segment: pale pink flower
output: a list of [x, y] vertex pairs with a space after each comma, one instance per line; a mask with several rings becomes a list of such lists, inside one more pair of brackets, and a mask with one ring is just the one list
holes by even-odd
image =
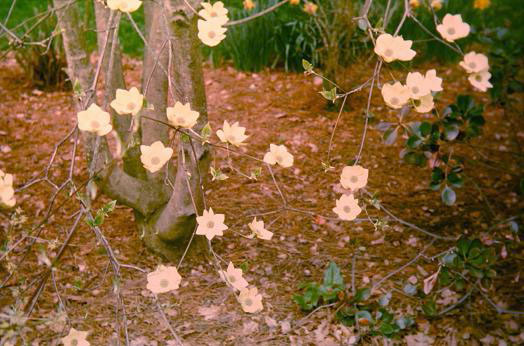
[[336, 207], [332, 209], [338, 216], [342, 220], [350, 221], [355, 220], [357, 216], [361, 213], [362, 209], [358, 206], [358, 200], [355, 199], [353, 194], [350, 195], [344, 194], [336, 201]]
[[204, 235], [209, 240], [213, 239], [216, 236], [222, 236], [224, 230], [229, 229], [224, 223], [225, 219], [225, 214], [215, 214], [211, 208], [208, 210], [204, 210], [202, 216], [197, 216], [197, 220], [198, 226], [196, 232], [197, 235]]
[[240, 291], [238, 298], [237, 298], [241, 305], [243, 310], [248, 313], [255, 313], [263, 310], [262, 295], [258, 293], [257, 287], [251, 288], [246, 288]]
[[476, 73], [489, 70], [489, 64], [487, 56], [483, 54], [472, 51], [466, 54], [463, 59], [459, 64], [459, 65], [465, 69], [467, 73]]
[[255, 217], [252, 222], [248, 224], [249, 227], [256, 237], [260, 239], [267, 240], [271, 240], [273, 233], [264, 228], [264, 222], [263, 220], [259, 220]]
[[385, 83], [382, 87], [381, 93], [386, 104], [390, 107], [394, 109], [400, 109], [409, 101], [411, 93], [408, 87], [403, 85], [399, 82], [395, 82], [394, 84]]
[[219, 271], [219, 275], [223, 280], [228, 282], [236, 290], [240, 291], [244, 289], [248, 286], [248, 282], [243, 278], [243, 273], [241, 268], [235, 268], [232, 262], [230, 261], [226, 271]]
[[177, 268], [174, 266], [168, 266], [160, 265], [156, 270], [147, 274], [147, 289], [156, 294], [163, 293], [178, 289], [182, 278], [178, 272]]
[[404, 40], [402, 36], [393, 36], [389, 34], [385, 33], [377, 37], [376, 44], [374, 50], [375, 53], [383, 58], [387, 62], [391, 62], [396, 60], [407, 61], [411, 61], [416, 54], [416, 52], [411, 49], [412, 44], [412, 40]]
[[362, 167], [358, 165], [351, 166], [345, 166], [342, 171], [340, 178], [340, 182], [342, 186], [346, 189], [350, 189], [353, 191], [355, 191], [366, 186], [367, 185], [368, 175], [369, 170]]
[[486, 90], [493, 87], [493, 86], [489, 81], [491, 77], [491, 76], [490, 72], [486, 71], [482, 71], [477, 73], [473, 73], [469, 75], [468, 79], [472, 86], [473, 86], [477, 89], [483, 92], [484, 92], [488, 91]]
[[248, 137], [245, 134], [246, 127], [240, 127], [238, 122], [236, 122], [231, 125], [225, 119], [222, 129], [218, 130], [216, 133], [220, 140], [225, 143], [229, 143], [236, 146], [241, 146]]
[[161, 169], [172, 156], [173, 154], [173, 149], [169, 147], [165, 147], [161, 141], [157, 141], [153, 143], [152, 142], [151, 146], [143, 145], [140, 146], [141, 154], [140, 159], [145, 168], [152, 173], [154, 173]]
[[270, 144], [270, 150], [265, 155], [263, 159], [264, 162], [271, 165], [279, 164], [281, 166], [285, 168], [289, 168], [293, 165], [294, 159], [293, 155], [289, 153], [287, 149], [284, 145], [280, 145]]
[[460, 14], [454, 15], [446, 14], [443, 19], [442, 24], [437, 25], [436, 29], [447, 42], [453, 42], [458, 39], [463, 38], [469, 35], [470, 30], [470, 26], [466, 23], [464, 23]]
[[68, 335], [62, 338], [61, 340], [64, 345], [65, 346], [89, 346], [90, 344], [86, 339], [89, 332], [85, 331], [80, 331], [73, 328], [71, 328]]

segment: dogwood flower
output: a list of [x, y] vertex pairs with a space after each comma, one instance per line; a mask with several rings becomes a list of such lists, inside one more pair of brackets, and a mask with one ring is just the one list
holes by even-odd
[[425, 75], [425, 80], [428, 85], [430, 90], [433, 92], [438, 92], [443, 90], [442, 85], [442, 78], [437, 77], [435, 68], [431, 70], [428, 70]]
[[318, 8], [318, 6], [314, 3], [310, 2], [306, 2], [304, 5], [304, 11], [309, 14], [312, 15], [314, 15], [316, 12]]
[[206, 2], [202, 2], [201, 4], [203, 8], [198, 14], [207, 21], [212, 21], [221, 26], [227, 23], [229, 19], [227, 15], [228, 13], [228, 9], [224, 7], [224, 3], [222, 1], [218, 1], [213, 4]]
[[428, 81], [421, 73], [417, 72], [410, 72], [407, 76], [406, 81], [406, 85], [410, 92], [410, 97], [413, 99], [419, 99], [424, 96], [431, 92], [430, 86]]
[[240, 291], [238, 298], [237, 298], [241, 305], [243, 310], [248, 313], [255, 313], [263, 310], [262, 295], [258, 293], [257, 287], [251, 288], [246, 288]]
[[136, 115], [142, 109], [144, 97], [138, 90], [135, 86], [128, 91], [123, 89], [117, 89], [116, 94], [116, 98], [112, 101], [110, 105], [119, 115], [128, 114]]
[[248, 283], [243, 277], [243, 273], [241, 268], [235, 268], [232, 262], [230, 261], [226, 271], [219, 271], [219, 274], [222, 279], [223, 280], [228, 282], [232, 285], [234, 289], [240, 291], [248, 287]]
[[182, 278], [178, 272], [176, 266], [168, 266], [160, 265], [156, 270], [147, 274], [147, 280], [148, 282], [146, 287], [155, 294], [164, 293], [174, 290], [178, 289]]
[[361, 213], [362, 209], [358, 206], [358, 200], [355, 199], [353, 194], [347, 195], [349, 194], [343, 194], [336, 202], [336, 207], [332, 209], [338, 216], [342, 220], [350, 221], [355, 220], [357, 216]]
[[483, 10], [489, 7], [491, 3], [491, 1], [489, 0], [475, 0], [474, 3], [474, 8], [478, 9]]
[[289, 153], [287, 149], [284, 145], [280, 145], [270, 144], [270, 150], [264, 156], [263, 161], [268, 164], [273, 165], [278, 164], [284, 168], [288, 168], [293, 165], [294, 159], [293, 155]]
[[411, 94], [409, 88], [403, 85], [399, 82], [395, 82], [393, 85], [388, 83], [383, 85], [381, 92], [384, 100], [386, 104], [390, 107], [394, 109], [399, 109], [403, 107], [409, 100]]
[[346, 189], [350, 189], [353, 191], [363, 188], [367, 185], [368, 175], [368, 170], [358, 165], [351, 166], [345, 166], [342, 171], [340, 178], [340, 182], [342, 186]]
[[231, 125], [229, 123], [226, 119], [223, 124], [223, 128], [217, 131], [216, 133], [220, 140], [225, 143], [229, 143], [233, 145], [238, 146], [242, 145], [244, 141], [248, 138], [245, 134], [246, 127], [240, 127], [238, 122], [236, 122]]
[[466, 54], [463, 59], [459, 64], [459, 65], [465, 69], [467, 73], [477, 73], [483, 71], [487, 71], [489, 68], [489, 64], [487, 56], [483, 54], [472, 51]]
[[228, 30], [221, 26], [220, 23], [214, 20], [198, 20], [197, 24], [198, 28], [198, 36], [201, 41], [205, 44], [209, 46], [213, 47], [219, 44], [226, 37], [224, 33]]
[[493, 86], [489, 81], [491, 77], [491, 76], [490, 72], [486, 71], [482, 71], [477, 73], [473, 73], [469, 75], [468, 79], [472, 86], [473, 86], [477, 89], [483, 92], [484, 92], [488, 91], [486, 90], [493, 87]]
[[254, 2], [251, 0], [244, 0], [243, 3], [243, 7], [248, 11], [252, 10], [255, 6]]
[[431, 111], [434, 107], [434, 102], [433, 97], [431, 93], [429, 93], [418, 100], [414, 100], [415, 106], [415, 110], [420, 113], [426, 113]]
[[470, 26], [466, 23], [464, 23], [460, 14], [454, 15], [450, 14], [446, 14], [443, 19], [442, 24], [437, 25], [436, 29], [447, 42], [453, 42], [458, 39], [463, 38], [469, 35], [470, 30]]
[[64, 345], [65, 346], [89, 346], [90, 344], [86, 339], [89, 332], [85, 331], [80, 331], [73, 328], [71, 328], [68, 335], [62, 338], [61, 340]]
[[387, 62], [391, 62], [395, 60], [408, 61], [412, 60], [416, 53], [415, 51], [411, 49], [412, 44], [412, 40], [404, 40], [402, 36], [393, 36], [389, 34], [385, 33], [377, 37], [376, 44], [374, 50], [375, 53], [383, 58]]
[[126, 13], [130, 13], [135, 11], [141, 6], [142, 2], [143, 1], [137, 0], [107, 0], [107, 6], [112, 10], [119, 10]]
[[173, 153], [173, 149], [169, 147], [165, 147], [161, 141], [157, 141], [153, 143], [152, 142], [151, 146], [143, 145], [140, 146], [141, 154], [140, 159], [145, 168], [152, 173], [154, 173], [161, 169], [168, 160], [172, 157]]
[[16, 204], [16, 200], [14, 196], [13, 181], [13, 177], [11, 174], [7, 174], [0, 170], [0, 205], [10, 208]]
[[249, 227], [255, 236], [260, 239], [267, 240], [271, 240], [273, 233], [264, 228], [264, 222], [263, 220], [259, 220], [255, 217], [252, 222], [248, 224]]
[[442, 8], [442, 0], [432, 0], [430, 6], [434, 9], [438, 11], [439, 10]]
[[78, 127], [81, 131], [85, 131], [94, 133], [99, 136], [103, 136], [107, 134], [112, 131], [112, 126], [110, 122], [110, 115], [94, 103], [93, 102], [87, 110], [78, 112], [77, 117], [78, 123]]
[[192, 128], [196, 124], [199, 117], [199, 112], [191, 110], [189, 103], [183, 104], [177, 101], [173, 107], [167, 107], [166, 111], [168, 120], [171, 125], [178, 127], [187, 128], [187, 129]]
[[202, 216], [197, 216], [197, 220], [198, 226], [196, 232], [197, 235], [204, 235], [208, 240], [212, 240], [216, 236], [223, 236], [223, 231], [229, 228], [224, 224], [225, 216], [224, 214], [215, 214], [211, 208], [208, 210], [204, 210]]

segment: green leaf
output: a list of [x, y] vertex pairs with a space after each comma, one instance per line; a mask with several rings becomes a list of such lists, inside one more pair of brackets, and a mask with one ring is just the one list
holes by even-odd
[[398, 331], [398, 327], [389, 323], [382, 323], [379, 328], [380, 333], [381, 333], [386, 336], [389, 336], [397, 332]]
[[305, 71], [310, 73], [311, 72], [313, 71], [313, 65], [308, 61], [304, 59], [302, 59], [302, 65]]
[[387, 145], [391, 145], [396, 141], [398, 133], [398, 127], [394, 127], [396, 128], [390, 128], [385, 132], [383, 136], [384, 142]]
[[437, 310], [435, 302], [432, 300], [428, 301], [422, 306], [422, 308], [423, 312], [428, 316], [436, 316], [437, 314]]
[[452, 189], [448, 186], [446, 186], [443, 190], [441, 194], [442, 201], [446, 204], [446, 205], [451, 206], [455, 203], [456, 199], [456, 195], [453, 189]]
[[367, 324], [371, 324], [373, 323], [373, 319], [370, 313], [370, 312], [363, 310], [362, 311], [358, 311], [355, 315], [355, 319], [360, 323], [363, 323], [362, 319], [363, 320], [367, 320]]
[[114, 211], [114, 210], [116, 206], [117, 201], [116, 200], [112, 200], [114, 201], [109, 202], [102, 207], [101, 209], [103, 213], [107, 215], [108, 214]]
[[329, 100], [334, 102], [335, 101], [337, 96], [336, 91], [336, 87], [335, 87], [330, 90], [326, 90], [324, 89], [323, 91], [319, 92], [325, 99]]
[[369, 288], [360, 288], [362, 289], [358, 289], [355, 295], [354, 299], [358, 304], [358, 302], [362, 302], [366, 300], [370, 297], [371, 293], [371, 289]]
[[454, 186], [455, 187], [459, 188], [463, 186], [463, 178], [459, 175], [456, 173], [452, 172], [448, 174], [447, 178], [448, 182]]
[[207, 142], [210, 136], [211, 136], [212, 130], [210, 126], [209, 121], [202, 129], [200, 134], [203, 143]]
[[340, 268], [337, 266], [335, 262], [331, 261], [328, 266], [324, 273], [324, 285], [329, 286], [344, 286], [344, 281], [340, 271]]

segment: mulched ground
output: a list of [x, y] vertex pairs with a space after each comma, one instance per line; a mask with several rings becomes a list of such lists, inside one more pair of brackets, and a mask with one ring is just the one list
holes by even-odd
[[[346, 283], [350, 281], [353, 254], [359, 253], [355, 271], [357, 286], [363, 287], [366, 280], [375, 281], [415, 257], [432, 238], [392, 222], [387, 230], [377, 230], [369, 223], [346, 223], [290, 211], [272, 214], [262, 217], [275, 236], [271, 242], [241, 238], [238, 233], [248, 234], [247, 224], [254, 214], [270, 211], [280, 207], [280, 197], [266, 171], [258, 182], [249, 181], [228, 170], [224, 152], [216, 152], [213, 164], [230, 176], [229, 180], [210, 183], [207, 193], [208, 203], [216, 212], [224, 213], [231, 231], [213, 242], [215, 251], [225, 260], [247, 265], [246, 279], [263, 293], [264, 312], [254, 315], [243, 313], [233, 294], [220, 279], [209, 262], [194, 267], [182, 266], [183, 285], [177, 292], [161, 295], [160, 300], [172, 325], [188, 345], [338, 345], [355, 332], [333, 321], [333, 310], [323, 309], [309, 316], [301, 311], [291, 299], [301, 282], [320, 279], [330, 259], [341, 267]], [[276, 175], [291, 206], [329, 217], [335, 216], [331, 211], [339, 194], [337, 187], [339, 172], [357, 153], [364, 124], [363, 110], [367, 99], [367, 91], [350, 96], [337, 131], [333, 149], [334, 171], [324, 172], [321, 162], [325, 160], [330, 136], [337, 114], [326, 110], [325, 102], [317, 92], [320, 88], [311, 77], [268, 70], [258, 73], [243, 73], [226, 67], [217, 69], [205, 68], [210, 123], [217, 130], [224, 120], [239, 121], [250, 136], [245, 151], [261, 158], [271, 143], [285, 144], [296, 158], [292, 169], [276, 169]], [[438, 234], [455, 235], [461, 232], [495, 240], [494, 246], [500, 251], [504, 238], [511, 234], [506, 222], [496, 226], [498, 222], [522, 212], [524, 205], [521, 197], [514, 193], [523, 160], [516, 141], [524, 142], [523, 117], [515, 117], [512, 125], [506, 120], [513, 115], [488, 105], [485, 114], [487, 122], [484, 135], [458, 151], [471, 157], [474, 162], [465, 169], [475, 178], [482, 193], [471, 183], [457, 190], [457, 205], [449, 208], [441, 203], [439, 194], [428, 189], [430, 168], [415, 168], [402, 162], [399, 156], [403, 140], [387, 147], [382, 143], [380, 131], [370, 128], [360, 164], [370, 169], [368, 189], [379, 194], [379, 199], [399, 217]], [[0, 64], [0, 169], [14, 174], [17, 186], [29, 180], [46, 166], [54, 146], [74, 124], [75, 115], [70, 92], [42, 92], [33, 89], [12, 60]], [[89, 341], [94, 345], [115, 344], [115, 299], [111, 292], [111, 269], [103, 249], [87, 226], [83, 224], [54, 272], [56, 288], [67, 307], [68, 321], [77, 329], [90, 331]], [[437, 344], [476, 344], [488, 334], [509, 344], [524, 342], [523, 338], [514, 338], [521, 332], [523, 320], [511, 315], [496, 313], [478, 294], [444, 317], [429, 320], [420, 312], [421, 298], [404, 295], [402, 289], [408, 278], [415, 276], [420, 289], [423, 279], [436, 270], [438, 262], [422, 260], [393, 277], [377, 293], [393, 291], [392, 305], [395, 312], [417, 314], [416, 326], [398, 337], [397, 342], [405, 343], [404, 336], [421, 333], [434, 339]], [[130, 338], [134, 345], [167, 345], [172, 338], [146, 287], [145, 275], [133, 269], [123, 268], [121, 285], [126, 306]], [[52, 258], [70, 226], [77, 203], [70, 200], [45, 226], [34, 248], [0, 295], [1, 305], [14, 303], [16, 293], [26, 297], [35, 290], [34, 274], [43, 272], [45, 267], [37, 262], [38, 249], [47, 248], [47, 255]], [[121, 262], [152, 271], [162, 260], [146, 251], [133, 224], [133, 214], [129, 209], [119, 206], [104, 223], [103, 230]], [[488, 293], [496, 303], [510, 309], [523, 310], [524, 291], [520, 279], [524, 254], [522, 246], [517, 246], [497, 265], [498, 275]], [[59, 296], [50, 280], [27, 326], [27, 340], [54, 346], [67, 329], [57, 316]], [[8, 213], [2, 212], [1, 222], [9, 237], [16, 239], [45, 214], [51, 189], [42, 184], [26, 190], [17, 196], [23, 218], [18, 226], [8, 226]], [[454, 100], [458, 90], [471, 90], [462, 71], [453, 66], [438, 67], [438, 75], [444, 78], [444, 91], [436, 105], [441, 109]], [[69, 142], [58, 153], [49, 175], [56, 183], [66, 178], [71, 157], [71, 146]], [[370, 77], [373, 65], [354, 66], [345, 71], [344, 87], [350, 89]], [[372, 100], [373, 126], [380, 120], [394, 120], [394, 113], [386, 107], [376, 91]], [[140, 62], [125, 60], [126, 79], [129, 86], [139, 86]], [[243, 158], [235, 158], [234, 166], [247, 174], [257, 168], [257, 164]], [[452, 244], [437, 240], [426, 252], [431, 256], [449, 248]], [[80, 152], [74, 174], [81, 181], [84, 166]], [[363, 344], [383, 344], [383, 337], [367, 337]], [[488, 95], [472, 92], [479, 102], [489, 103]], [[8, 258], [16, 262], [24, 252], [21, 247]], [[367, 208], [371, 216], [385, 216], [372, 207]], [[108, 202], [100, 196], [95, 202], [94, 209]], [[390, 71], [401, 80], [403, 72]], [[517, 99], [517, 108], [522, 110], [522, 99]]]

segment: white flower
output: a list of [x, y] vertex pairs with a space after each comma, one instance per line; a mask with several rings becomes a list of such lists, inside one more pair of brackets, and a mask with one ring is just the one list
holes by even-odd
[[147, 274], [147, 288], [155, 294], [164, 293], [174, 290], [178, 289], [182, 278], [178, 272], [176, 266], [168, 266], [160, 265], [156, 270]]
[[244, 311], [250, 313], [255, 313], [263, 310], [262, 295], [258, 293], [257, 287], [251, 288], [246, 288], [240, 291], [238, 298], [238, 302], [239, 301]]
[[424, 96], [431, 92], [430, 85], [426, 79], [421, 73], [417, 72], [410, 72], [407, 76], [406, 81], [406, 85], [410, 91], [410, 95], [412, 99], [419, 99]]
[[415, 110], [420, 113], [426, 113], [431, 111], [434, 107], [434, 102], [432, 94], [431, 93], [429, 94], [424, 96], [418, 100], [415, 100]]
[[13, 181], [13, 177], [11, 174], [7, 174], [0, 170], [0, 205], [3, 205], [9, 208], [13, 207], [16, 203], [16, 200], [14, 196]]
[[221, 41], [225, 39], [225, 33], [227, 30], [226, 28], [222, 27], [220, 23], [214, 20], [198, 20], [197, 24], [198, 28], [198, 38], [205, 44], [212, 47], [218, 45]]
[[112, 10], [119, 10], [123, 12], [130, 13], [135, 11], [141, 6], [142, 2], [143, 1], [137, 0], [107, 0], [107, 6]]
[[385, 33], [380, 35], [377, 39], [374, 51], [377, 55], [381, 56], [386, 62], [391, 62], [395, 60], [408, 61], [412, 60], [416, 53], [415, 51], [411, 49], [412, 44], [412, 40], [404, 40], [402, 36], [393, 36], [389, 34]]
[[243, 278], [243, 273], [241, 268], [235, 268], [232, 262], [230, 261], [226, 271], [219, 271], [219, 274], [222, 279], [232, 285], [234, 289], [240, 291], [244, 289], [248, 286], [248, 282]]
[[435, 68], [431, 70], [428, 70], [425, 75], [425, 80], [429, 87], [432, 92], [438, 92], [443, 90], [442, 85], [442, 78], [437, 77]]
[[355, 219], [361, 213], [362, 209], [359, 207], [358, 202], [354, 197], [352, 193], [351, 195], [343, 194], [336, 202], [336, 207], [332, 209], [338, 216], [341, 220], [351, 221]]
[[71, 328], [68, 335], [67, 336], [62, 338], [61, 340], [64, 345], [65, 346], [89, 346], [90, 344], [86, 339], [89, 332], [85, 331], [79, 331], [73, 328]]
[[346, 189], [350, 189], [353, 191], [355, 191], [366, 186], [368, 178], [368, 170], [358, 165], [351, 166], [345, 166], [342, 171], [340, 178], [340, 182], [342, 186]]
[[112, 126], [110, 122], [110, 115], [95, 104], [93, 102], [87, 110], [78, 112], [77, 116], [78, 122], [78, 127], [81, 131], [85, 131], [94, 133], [99, 136], [103, 136], [107, 134], [112, 131]]
[[116, 98], [110, 104], [113, 109], [120, 115], [127, 114], [137, 115], [142, 108], [144, 99], [144, 97], [135, 86], [128, 91], [123, 89], [117, 89], [116, 94]]
[[458, 64], [465, 69], [467, 73], [476, 73], [489, 70], [489, 64], [487, 56], [483, 54], [472, 51], [466, 54], [463, 60]]
[[462, 18], [460, 14], [454, 15], [446, 14], [443, 19], [442, 24], [437, 25], [436, 29], [447, 42], [453, 42], [458, 39], [468, 36], [470, 30], [470, 26], [462, 21]]
[[164, 165], [171, 157], [173, 153], [173, 149], [169, 147], [165, 147], [161, 141], [157, 141], [153, 143], [152, 142], [151, 146], [143, 145], [140, 146], [141, 154], [140, 158], [142, 163], [146, 169], [152, 173], [154, 173], [161, 169]]
[[409, 100], [410, 96], [410, 92], [409, 88], [403, 85], [399, 82], [395, 82], [394, 84], [383, 84], [381, 92], [384, 100], [386, 104], [390, 107], [395, 109], [399, 109], [403, 107]]
[[223, 2], [218, 1], [213, 4], [206, 2], [201, 3], [203, 9], [199, 11], [199, 15], [207, 21], [214, 21], [221, 26], [227, 23], [229, 19], [227, 15], [228, 11], [224, 6]]
[[239, 122], [236, 122], [231, 125], [225, 119], [222, 129], [217, 131], [216, 133], [220, 140], [225, 143], [229, 143], [236, 146], [240, 146], [245, 140], [248, 136], [245, 135], [246, 128], [239, 126]]
[[168, 120], [173, 126], [180, 127], [188, 129], [193, 127], [197, 122], [198, 117], [199, 119], [199, 112], [191, 110], [189, 103], [183, 104], [177, 101], [173, 107], [167, 107], [166, 111]]
[[257, 220], [255, 216], [252, 222], [248, 224], [249, 227], [254, 234], [254, 235], [260, 239], [266, 240], [270, 240], [274, 233], [269, 231], [264, 228], [264, 221], [262, 220]]
[[488, 91], [486, 90], [493, 87], [493, 86], [489, 81], [491, 77], [491, 76], [490, 72], [486, 71], [480, 71], [482, 72], [474, 73], [470, 74], [468, 78], [469, 82], [477, 89], [483, 92], [484, 92]]
[[196, 232], [197, 235], [205, 235], [208, 240], [212, 239], [216, 236], [222, 236], [224, 230], [229, 228], [224, 224], [225, 216], [224, 214], [214, 214], [214, 213], [211, 207], [209, 211], [205, 210], [203, 211], [203, 215], [197, 217], [197, 221], [198, 225]]
[[287, 149], [284, 145], [280, 145], [270, 144], [270, 150], [264, 156], [263, 161], [268, 164], [273, 165], [278, 164], [285, 168], [291, 167], [293, 165], [294, 159], [293, 155], [289, 153]]

